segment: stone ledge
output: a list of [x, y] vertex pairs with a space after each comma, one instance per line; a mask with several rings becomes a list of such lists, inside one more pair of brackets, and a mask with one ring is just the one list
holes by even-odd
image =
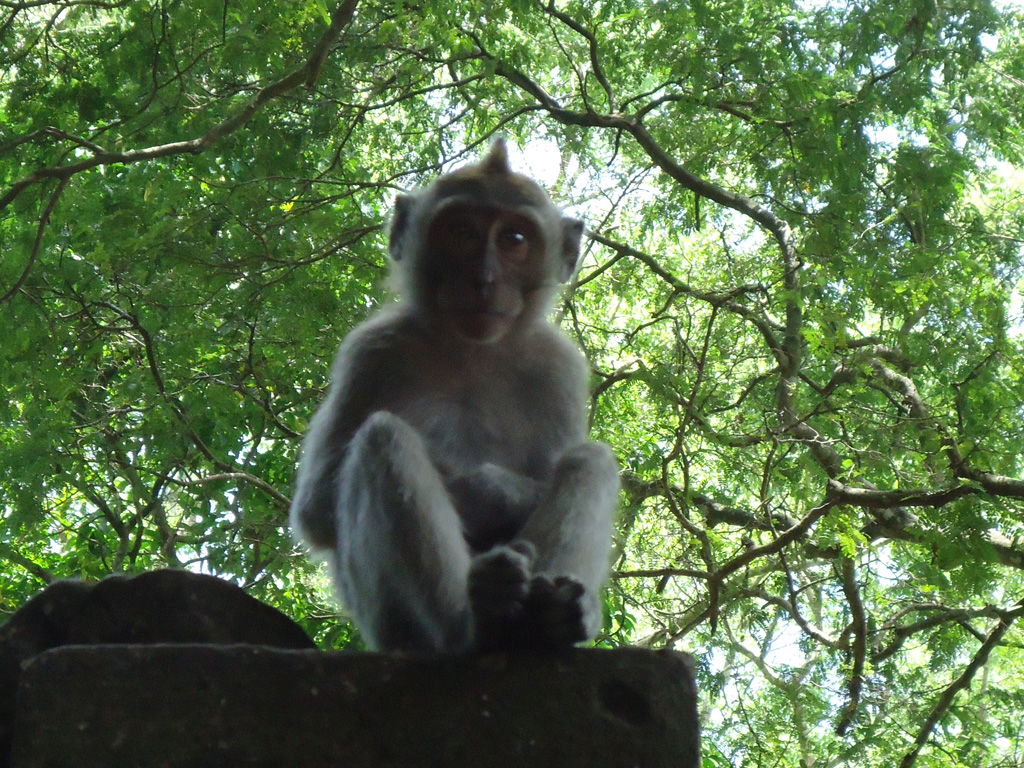
[[168, 645], [65, 646], [41, 654], [28, 663], [21, 677], [14, 724], [12, 768], [117, 768], [321, 767], [527, 768], [534, 766], [603, 768], [699, 768], [699, 735], [692, 663], [686, 654], [638, 649], [579, 649], [557, 654], [500, 654], [455, 658], [280, 650], [257, 646]]

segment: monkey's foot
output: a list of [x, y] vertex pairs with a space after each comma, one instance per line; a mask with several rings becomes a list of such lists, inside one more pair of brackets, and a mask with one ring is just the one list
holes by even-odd
[[522, 629], [525, 642], [530, 645], [554, 648], [565, 648], [587, 639], [583, 600], [585, 593], [585, 587], [572, 577], [539, 575], [531, 578], [528, 594], [524, 602], [525, 616]]
[[529, 593], [531, 567], [535, 556], [535, 549], [528, 542], [517, 542], [507, 546], [499, 546], [475, 557], [470, 566], [468, 581], [468, 592], [475, 623], [476, 645], [480, 650], [488, 650], [508, 644], [524, 616], [525, 602]]

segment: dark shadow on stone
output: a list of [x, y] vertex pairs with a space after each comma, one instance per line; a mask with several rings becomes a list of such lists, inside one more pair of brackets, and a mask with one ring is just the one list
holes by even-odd
[[46, 650], [68, 645], [176, 643], [255, 644], [303, 650], [316, 647], [299, 626], [282, 613], [256, 600], [234, 585], [214, 577], [174, 570], [161, 570], [130, 577], [113, 576], [93, 584], [71, 581], [55, 582], [24, 605], [0, 629], [0, 767], [7, 765], [11, 738], [10, 729], [18, 683], [23, 667], [34, 657]]
[[111, 768], [214, 768], [270, 766], [277, 768], [477, 768], [700, 768], [699, 732], [692, 661], [683, 653], [637, 649], [577, 649], [555, 653], [506, 653], [457, 657], [285, 651], [249, 646], [152, 645], [57, 648], [34, 658], [22, 675], [16, 718], [12, 768]]

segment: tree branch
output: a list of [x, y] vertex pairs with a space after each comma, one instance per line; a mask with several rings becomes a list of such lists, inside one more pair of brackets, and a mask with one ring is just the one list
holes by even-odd
[[920, 751], [927, 742], [934, 728], [952, 703], [958, 693], [967, 688], [974, 676], [986, 663], [990, 654], [998, 645], [1015, 620], [1024, 614], [1024, 600], [1020, 600], [1012, 610], [1003, 612], [998, 622], [959, 678], [943, 691], [932, 710], [926, 718], [917, 735], [914, 748], [901, 761], [900, 768], [912, 768]]
[[717, 293], [699, 290], [682, 281], [663, 267], [655, 257], [599, 233], [587, 230], [586, 235], [594, 241], [620, 254], [642, 263], [680, 294], [691, 296], [714, 306], [720, 306], [742, 317], [757, 328], [769, 349], [774, 353], [782, 348], [775, 334], [777, 328], [736, 299], [746, 294], [764, 292], [763, 286], [755, 285], [740, 286], [724, 293]]
[[903, 645], [907, 639], [917, 633], [950, 622], [965, 623], [970, 619], [983, 617], [999, 619], [1000, 611], [992, 606], [972, 610], [962, 609], [952, 609], [939, 605], [913, 606], [916, 611], [932, 610], [937, 611], [936, 615], [905, 625], [898, 625], [898, 621], [910, 610], [900, 612], [887, 621], [882, 631], [892, 633], [893, 639], [888, 645], [871, 654], [872, 663], [877, 664], [893, 656]]
[[616, 111], [614, 93], [610, 83], [604, 73], [600, 61], [598, 42], [596, 36], [571, 17], [555, 8], [553, 0], [544, 8], [545, 12], [557, 19], [581, 36], [587, 40], [592, 71], [605, 93], [607, 99], [609, 111]]
[[112, 164], [130, 164], [183, 154], [200, 154], [247, 122], [270, 101], [281, 96], [303, 83], [312, 87], [331, 48], [337, 41], [343, 28], [349, 23], [359, 0], [344, 0], [334, 12], [329, 27], [314, 46], [311, 54], [303, 66], [275, 82], [261, 89], [249, 103], [235, 114], [217, 124], [201, 137], [123, 152], [106, 151], [99, 147], [86, 145], [94, 154], [76, 163], [37, 169], [12, 185], [0, 199], [0, 211], [6, 208], [25, 190], [50, 178], [66, 181], [76, 174], [100, 166]]
[[985, 491], [993, 495], [1024, 499], [1024, 481], [970, 467], [955, 441], [943, 424], [933, 417], [912, 380], [885, 365], [880, 360], [873, 360], [871, 364], [878, 377], [888, 386], [901, 394], [910, 408], [911, 416], [934, 429], [949, 459], [952, 468], [956, 476], [979, 483]]
[[41, 581], [45, 584], [50, 584], [55, 580], [55, 576], [47, 569], [21, 554], [11, 547], [1, 542], [0, 543], [0, 558], [19, 566], [27, 572]]
[[27, 279], [38, 257], [44, 233], [56, 204], [67, 184], [68, 179], [61, 179], [51, 196], [45, 209], [40, 217], [32, 249], [24, 269], [12, 287], [0, 297], [0, 304], [4, 303], [17, 294]]
[[845, 734], [853, 720], [860, 702], [867, 648], [867, 623], [865, 610], [856, 579], [856, 570], [853, 558], [843, 557], [841, 563], [842, 583], [843, 591], [851, 612], [851, 629], [854, 639], [851, 650], [852, 660], [852, 668], [848, 682], [849, 700], [836, 727], [836, 732], [841, 736]]
[[[984, 489], [969, 485], [938, 490], [918, 489], [896, 490], [878, 490], [867, 488], [852, 488], [837, 481], [828, 481], [827, 496], [834, 499], [835, 503], [859, 508], [889, 512], [906, 507], [921, 507], [938, 508], [963, 496], [987, 493]], [[790, 529], [797, 524], [798, 520], [782, 512], [773, 513], [770, 518], [734, 504], [716, 501], [705, 495], [691, 491], [686, 500], [701, 510], [708, 528], [723, 524], [758, 530]], [[920, 531], [915, 530], [912, 526], [916, 518], [904, 510], [902, 514], [877, 515], [860, 530], [869, 541], [881, 538], [902, 540], [919, 545], [925, 545]], [[996, 531], [987, 531], [982, 534], [995, 553], [995, 561], [1004, 566], [1024, 570], [1024, 550], [1017, 547], [1013, 541]], [[623, 473], [623, 487], [633, 499], [639, 501], [668, 492], [685, 495], [683, 489], [675, 488], [665, 489], [662, 484], [644, 480], [630, 473]], [[829, 550], [812, 546], [812, 555], [824, 559], [831, 559], [840, 556], [838, 549]]]

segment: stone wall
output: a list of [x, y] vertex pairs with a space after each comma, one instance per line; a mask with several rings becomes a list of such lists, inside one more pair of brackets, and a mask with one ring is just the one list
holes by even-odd
[[699, 734], [692, 662], [685, 654], [637, 649], [576, 649], [560, 652], [505, 652], [461, 657], [319, 652], [297, 624], [224, 580], [179, 571], [157, 571], [133, 577], [112, 577], [97, 583], [57, 582], [32, 599], [0, 628], [0, 768], [328, 768], [411, 766], [418, 768], [635, 768], [699, 768]]
[[222, 766], [295, 766], [467, 768], [483, 767], [620, 768], [699, 768], [698, 727], [692, 671], [688, 656], [668, 651], [578, 649], [559, 654], [416, 658], [377, 654], [279, 650], [256, 646], [152, 645], [144, 646], [66, 646], [37, 655], [21, 674], [13, 732], [12, 768], [134, 768], [218, 768]]

